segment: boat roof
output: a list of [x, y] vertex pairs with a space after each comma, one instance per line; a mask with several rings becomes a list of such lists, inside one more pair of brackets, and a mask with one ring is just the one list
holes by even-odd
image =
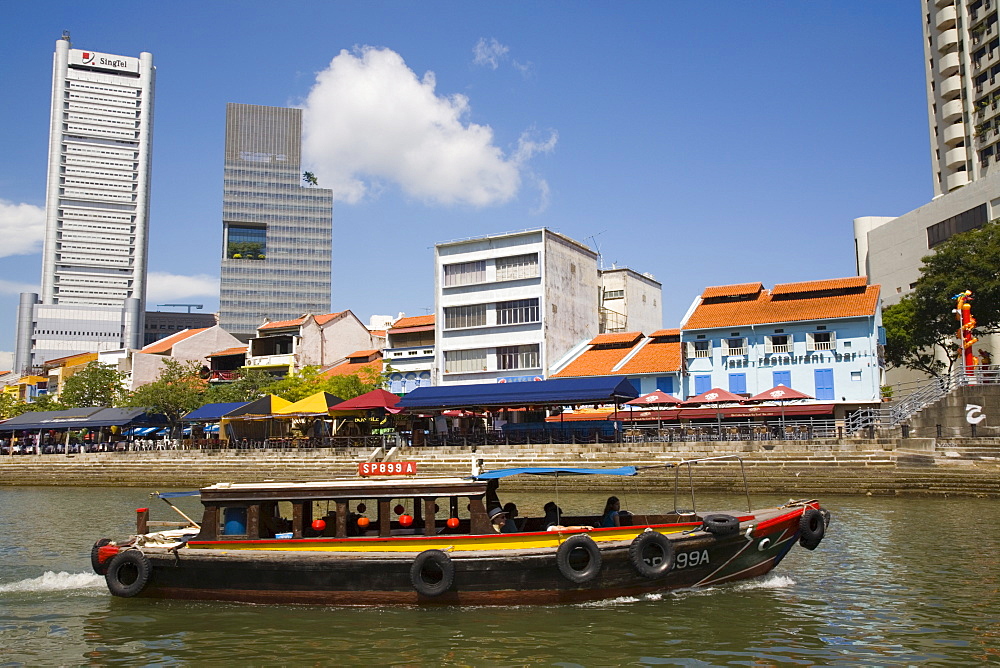
[[398, 477], [390, 478], [360, 478], [325, 481], [293, 482], [231, 483], [219, 483], [200, 489], [203, 502], [266, 500], [294, 500], [387, 497], [439, 497], [455, 495], [476, 495], [485, 493], [488, 482], [484, 479], [448, 477], [430, 478]]
[[536, 475], [559, 476], [594, 475], [631, 476], [637, 475], [637, 469], [634, 465], [612, 469], [569, 468], [565, 467], [529, 467], [502, 469], [484, 472], [476, 476], [476, 480], [488, 480], [499, 479], [521, 474]]

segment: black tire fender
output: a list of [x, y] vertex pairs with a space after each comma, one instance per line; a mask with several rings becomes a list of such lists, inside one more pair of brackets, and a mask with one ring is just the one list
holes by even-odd
[[709, 514], [704, 517], [702, 526], [703, 530], [716, 536], [728, 536], [738, 534], [740, 529], [740, 524], [739, 519], [733, 516], [725, 514]]
[[[645, 578], [654, 579], [665, 576], [674, 566], [674, 554], [673, 543], [664, 535], [655, 531], [647, 530], [635, 537], [629, 547], [629, 559], [636, 571]], [[659, 549], [661, 556], [659, 562], [650, 563], [645, 556], [647, 551]]]
[[[602, 567], [602, 557], [596, 543], [590, 536], [583, 534], [578, 534], [570, 537], [559, 546], [556, 556], [557, 565], [560, 572], [567, 580], [577, 584], [583, 584], [597, 577]], [[581, 569], [576, 569], [571, 561], [571, 557], [577, 549], [582, 549], [587, 555], [587, 565]]]
[[147, 557], [140, 551], [136, 549], [130, 549], [119, 553], [110, 561], [105, 578], [109, 590], [113, 595], [121, 597], [133, 597], [141, 593], [146, 586], [152, 573], [152, 567]]
[[[440, 550], [430, 549], [419, 553], [410, 568], [410, 578], [412, 586], [420, 594], [431, 597], [438, 596], [449, 590], [454, 585], [455, 571], [455, 566], [448, 554]], [[424, 572], [430, 565], [440, 572], [440, 579], [428, 578], [429, 573]]]
[[809, 550], [814, 550], [821, 542], [825, 535], [826, 519], [822, 512], [814, 508], [806, 508], [800, 518], [799, 527], [799, 544], [803, 547]]
[[90, 557], [92, 568], [97, 575], [105, 575], [107, 571], [110, 560], [106, 563], [102, 564], [99, 559], [99, 548], [107, 545], [111, 543], [111, 540], [107, 538], [102, 538], [95, 542], [91, 550]]

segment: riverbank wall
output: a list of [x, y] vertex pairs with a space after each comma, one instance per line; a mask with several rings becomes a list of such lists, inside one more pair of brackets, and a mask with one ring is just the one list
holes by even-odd
[[[590, 445], [554, 445], [409, 448], [393, 453], [393, 459], [417, 461], [420, 475], [466, 476], [476, 462], [485, 470], [525, 466], [612, 467], [630, 465], [650, 468], [623, 484], [638, 491], [672, 490], [677, 470], [668, 464], [688, 459], [735, 454], [741, 456], [750, 491], [800, 497], [839, 494], [1000, 497], [1000, 439], [887, 438], [816, 441], [625, 443]], [[342, 448], [306, 450], [175, 450], [64, 455], [19, 455], [0, 458], [0, 485], [130, 486], [159, 488], [200, 487], [219, 482], [305, 481], [357, 475], [358, 462], [381, 458], [381, 453]], [[697, 489], [709, 491], [743, 491], [742, 474], [738, 460], [701, 462], [689, 472], [682, 469], [682, 489], [692, 481]], [[621, 488], [623, 479], [562, 477], [559, 486], [566, 491]], [[505, 489], [529, 489], [540, 484], [551, 485], [551, 480], [520, 475], [505, 482]]]

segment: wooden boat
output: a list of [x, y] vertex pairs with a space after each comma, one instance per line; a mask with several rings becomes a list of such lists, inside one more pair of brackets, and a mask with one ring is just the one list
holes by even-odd
[[[617, 469], [512, 469], [488, 472], [466, 478], [429, 478], [390, 476], [302, 483], [216, 484], [199, 491], [204, 510], [201, 522], [151, 522], [145, 507], [137, 512], [137, 534], [119, 543], [103, 538], [92, 547], [94, 571], [104, 575], [112, 595], [273, 603], [356, 605], [410, 604], [507, 605], [577, 602], [712, 585], [760, 576], [772, 570], [797, 542], [811, 551], [823, 540], [830, 515], [814, 500], [793, 501], [778, 507], [751, 509], [747, 493], [748, 510], [704, 513], [677, 509], [676, 478], [674, 509], [661, 514], [619, 515], [620, 526], [595, 528], [599, 517], [565, 517], [548, 530], [541, 518], [528, 518], [517, 533], [497, 533], [487, 511], [500, 506], [497, 484], [508, 475], [636, 475], [634, 466]], [[672, 465], [690, 465], [705, 458]], [[159, 494], [168, 503], [173, 494]]]

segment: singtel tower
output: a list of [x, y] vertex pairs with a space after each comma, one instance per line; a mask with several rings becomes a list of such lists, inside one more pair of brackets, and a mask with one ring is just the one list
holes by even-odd
[[273, 321], [296, 318], [307, 312], [324, 313], [329, 312], [331, 299], [332, 190], [304, 186], [301, 168], [301, 110], [231, 103], [227, 104], [223, 207], [223, 255], [221, 267], [220, 326], [236, 335], [250, 336], [267, 318]]

